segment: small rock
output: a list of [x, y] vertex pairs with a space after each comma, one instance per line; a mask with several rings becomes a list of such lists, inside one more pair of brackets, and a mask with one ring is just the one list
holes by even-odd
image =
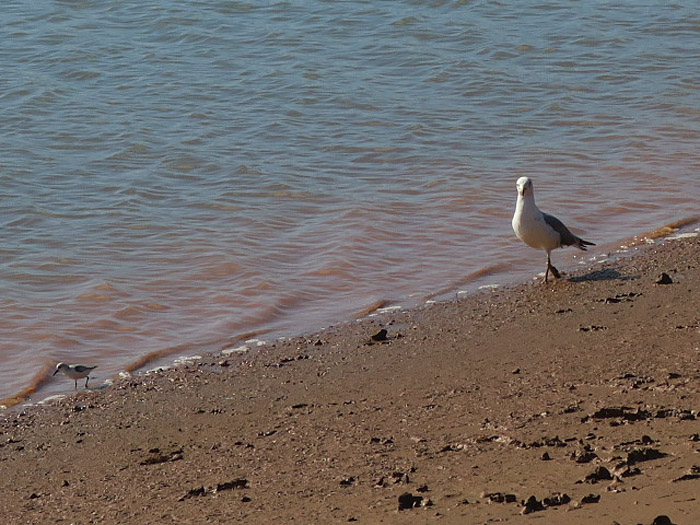
[[662, 458], [666, 456], [666, 454], [656, 449], [650, 448], [635, 448], [629, 452], [626, 463], [630, 466], [640, 462], [652, 460]]
[[585, 496], [581, 499], [581, 503], [583, 504], [598, 503], [600, 499], [600, 495], [590, 494], [586, 496]]
[[578, 463], [588, 463], [597, 458], [599, 456], [595, 452], [588, 450], [581, 451], [576, 451], [571, 454], [571, 459]]
[[653, 520], [652, 525], [673, 525], [673, 524], [670, 518], [666, 515], [659, 515]]
[[353, 477], [349, 477], [340, 481], [340, 485], [344, 487], [346, 487], [350, 486], [354, 484], [356, 480], [357, 479]]
[[521, 369], [519, 368], [517, 368], [512, 371], [512, 374], [516, 375], [521, 373]]
[[544, 452], [541, 457], [542, 460], [544, 461], [548, 461], [552, 459], [549, 454], [548, 452]]
[[401, 494], [398, 498], [398, 511], [413, 509], [421, 506], [423, 498], [422, 496], [415, 496], [408, 492]]
[[545, 510], [545, 508], [541, 501], [537, 500], [534, 495], [529, 497], [527, 501], [523, 502], [523, 508], [521, 512], [523, 514], [528, 514], [533, 512]]
[[690, 467], [685, 475], [682, 476], [673, 480], [673, 482], [684, 481], [689, 480], [700, 479], [700, 466], [693, 465], [695, 466]]
[[543, 503], [547, 506], [550, 507], [563, 505], [569, 503], [571, 499], [566, 493], [562, 494], [556, 493], [551, 496], [543, 499]]
[[183, 501], [186, 499], [193, 497], [201, 496], [205, 494], [206, 490], [204, 486], [202, 486], [195, 488], [191, 489], [184, 495], [177, 500], [179, 501]]
[[584, 481], [592, 483], [596, 483], [602, 480], [612, 480], [613, 476], [607, 468], [603, 466], [599, 466], [595, 471], [585, 477]]
[[636, 467], [632, 468], [632, 467], [627, 466], [620, 470], [616, 470], [616, 474], [621, 478], [625, 478], [639, 475], [642, 473], [640, 469]]
[[388, 333], [386, 329], [381, 329], [380, 331], [375, 334], [371, 336], [371, 340], [377, 342], [386, 341], [387, 339], [387, 335]]
[[672, 278], [666, 273], [664, 271], [659, 277], [656, 282], [656, 284], [666, 285], [668, 284], [672, 284], [673, 282]]
[[517, 501], [517, 497], [513, 494], [507, 494], [499, 492], [494, 493], [482, 493], [482, 497], [489, 499], [489, 502], [496, 503], [512, 503]]
[[216, 491], [219, 492], [225, 490], [239, 489], [243, 489], [248, 488], [248, 480], [244, 478], [240, 478], [229, 482], [218, 483], [216, 487]]

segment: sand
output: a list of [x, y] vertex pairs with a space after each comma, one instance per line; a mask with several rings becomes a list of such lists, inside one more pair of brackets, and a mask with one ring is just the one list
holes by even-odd
[[[209, 356], [161, 373], [127, 378], [104, 390], [88, 390], [52, 404], [6, 410], [0, 429], [0, 510], [4, 523], [416, 523], [483, 524], [487, 523], [600, 524], [700, 524], [700, 292], [700, 240], [696, 237], [640, 248], [634, 256], [609, 261], [547, 284], [534, 282], [402, 312], [392, 312], [229, 356]], [[663, 272], [672, 283], [656, 284]]]

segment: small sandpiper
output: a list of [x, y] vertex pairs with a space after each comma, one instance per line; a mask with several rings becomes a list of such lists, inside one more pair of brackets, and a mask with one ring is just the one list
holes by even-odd
[[56, 369], [53, 374], [54, 375], [60, 371], [70, 378], [75, 379], [75, 388], [77, 391], [77, 380], [79, 379], [86, 378], [85, 387], [88, 388], [89, 376], [90, 372], [98, 366], [89, 366], [77, 364], [71, 365], [62, 362], [57, 364]]

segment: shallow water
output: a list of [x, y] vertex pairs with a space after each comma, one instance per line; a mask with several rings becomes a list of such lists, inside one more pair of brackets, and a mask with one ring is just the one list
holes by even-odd
[[[658, 2], [635, 3], [573, 2], [511, 6], [497, 2], [323, 2], [85, 2], [14, 5], [3, 10], [6, 37], [0, 52], [0, 126], [4, 143], [0, 166], [0, 363], [0, 398], [38, 384], [42, 395], [73, 389], [70, 380], [43, 382], [47, 369], [59, 360], [97, 364], [96, 383], [158, 354], [176, 355], [220, 350], [256, 334], [261, 338], [298, 333], [348, 319], [380, 303], [415, 304], [483, 284], [527, 279], [543, 269], [543, 255], [520, 244], [509, 228], [518, 176], [534, 178], [538, 203], [604, 252], [624, 239], [697, 214], [700, 191], [700, 71], [697, 52], [700, 18], [695, 7]], [[563, 269], [574, 264], [572, 251], [555, 253], [554, 262]]]

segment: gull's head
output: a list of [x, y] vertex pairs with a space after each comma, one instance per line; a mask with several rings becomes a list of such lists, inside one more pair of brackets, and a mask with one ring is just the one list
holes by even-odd
[[53, 374], [54, 375], [60, 371], [64, 368], [67, 368], [68, 365], [64, 364], [66, 363], [61, 362], [56, 365], [56, 368]]
[[517, 190], [519, 196], [525, 196], [533, 193], [533, 183], [529, 177], [520, 177], [516, 183]]

